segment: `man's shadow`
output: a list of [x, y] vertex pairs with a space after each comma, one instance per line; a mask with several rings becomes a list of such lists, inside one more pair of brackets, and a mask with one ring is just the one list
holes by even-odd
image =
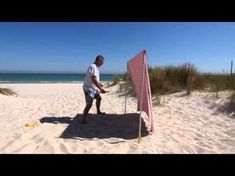
[[[138, 137], [139, 127], [139, 113], [130, 113], [128, 114], [108, 114], [102, 115], [92, 114], [88, 114], [87, 120], [88, 124], [82, 124], [82, 114], [77, 114], [74, 118], [70, 117], [44, 117], [40, 119], [40, 123], [53, 123], [55, 124], [60, 123], [64, 123], [69, 124], [60, 137], [68, 139], [69, 138], [94, 138], [105, 139], [110, 138], [135, 139]], [[141, 118], [141, 132], [143, 137], [148, 135], [147, 128], [144, 122]]]

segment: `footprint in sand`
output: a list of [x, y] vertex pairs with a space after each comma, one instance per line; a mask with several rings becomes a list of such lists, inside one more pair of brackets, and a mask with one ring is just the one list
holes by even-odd
[[19, 139], [20, 138], [22, 134], [18, 133], [16, 133], [13, 135], [14, 139]]
[[65, 145], [64, 144], [60, 144], [60, 150], [64, 153], [69, 153]]
[[14, 153], [18, 153], [24, 148], [28, 145], [26, 144], [16, 150], [12, 152]]
[[232, 147], [235, 147], [235, 140], [231, 139], [224, 139], [220, 141], [224, 142], [223, 143]]
[[184, 154], [185, 153], [194, 154], [196, 153], [196, 150], [195, 150], [189, 146], [184, 146], [182, 150]]
[[205, 154], [212, 153], [210, 151], [201, 147], [196, 147], [195, 149], [198, 154]]
[[8, 142], [5, 146], [0, 149], [1, 152], [5, 150], [7, 148], [11, 146], [14, 142], [15, 141], [12, 141]]
[[96, 145], [99, 147], [101, 147], [105, 145], [105, 143], [101, 141], [98, 141]]
[[127, 153], [138, 153], [139, 146], [136, 144], [132, 144], [134, 145], [131, 145]]
[[54, 153], [54, 149], [52, 145], [46, 140], [43, 144], [37, 145], [37, 147], [35, 149], [34, 153]]
[[41, 137], [37, 135], [37, 136], [33, 138], [33, 140], [36, 144], [40, 143], [45, 139]]

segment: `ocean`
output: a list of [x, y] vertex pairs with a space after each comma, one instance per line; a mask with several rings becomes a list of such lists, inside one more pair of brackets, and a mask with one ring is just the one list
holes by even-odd
[[[83, 82], [84, 78], [85, 78], [85, 74], [49, 74], [23, 73], [0, 73], [0, 83], [70, 83]], [[112, 81], [112, 79], [115, 74], [101, 74], [100, 77], [100, 81]]]

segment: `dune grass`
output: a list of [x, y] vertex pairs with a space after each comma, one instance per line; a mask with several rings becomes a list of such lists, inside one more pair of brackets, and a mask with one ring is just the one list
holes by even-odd
[[[185, 91], [188, 97], [191, 93], [191, 92], [195, 90], [204, 91], [210, 91], [215, 93], [215, 98], [218, 99], [220, 91], [228, 90], [232, 92], [230, 99], [229, 107], [226, 107], [231, 111], [235, 111], [234, 106], [235, 108], [235, 74], [223, 73], [216, 74], [206, 73], [202, 73], [198, 71], [196, 66], [190, 63], [186, 63], [178, 66], [153, 67], [148, 67], [149, 76], [151, 91], [153, 99], [153, 106], [160, 106], [163, 102], [161, 98], [161, 95], [174, 93], [182, 91]], [[123, 75], [123, 79], [124, 83], [119, 84], [120, 86], [120, 90], [124, 96], [130, 95], [136, 98], [130, 76], [128, 72]]]
[[122, 95], [128, 95], [135, 96], [135, 94], [131, 80], [130, 76], [128, 72], [127, 72], [122, 76], [122, 81], [123, 79], [124, 83], [120, 84], [120, 90], [121, 92], [125, 92], [126, 93]]
[[122, 80], [121, 79], [120, 75], [114, 75], [112, 79], [113, 85], [119, 84], [118, 83]]
[[182, 90], [186, 90], [187, 94], [189, 95], [194, 87], [194, 85], [193, 84], [198, 74], [197, 69], [194, 65], [189, 63], [185, 63], [185, 64], [175, 67], [176, 66], [156, 67], [149, 67], [149, 74], [151, 89], [152, 94], [154, 95], [167, 94], [177, 92]]
[[[160, 95], [173, 93], [181, 91], [186, 91], [186, 95], [190, 95], [192, 90], [208, 90], [216, 93], [216, 97], [219, 97], [218, 92], [225, 90], [230, 90], [235, 91], [235, 75], [230, 75], [229, 73], [211, 74], [205, 73], [201, 73], [198, 71], [196, 66], [190, 63], [186, 63], [178, 66], [153, 67], [148, 67], [149, 74], [149, 78], [151, 87], [151, 91], [152, 95], [158, 96]], [[129, 75], [128, 73], [124, 73], [123, 79], [126, 83], [124, 89], [122, 86], [122, 90], [125, 91], [133, 92]]]
[[231, 97], [231, 103], [235, 104], [235, 91], [233, 91]]
[[6, 88], [0, 88], [0, 94], [7, 95], [16, 95], [16, 93], [11, 90], [12, 89]]

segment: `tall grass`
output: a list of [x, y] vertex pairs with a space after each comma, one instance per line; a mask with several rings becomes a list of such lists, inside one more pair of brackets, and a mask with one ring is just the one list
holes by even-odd
[[125, 92], [126, 92], [125, 95], [128, 95], [135, 96], [135, 94], [131, 80], [130, 76], [128, 72], [125, 72], [122, 78], [124, 79], [122, 80], [126, 83], [120, 84], [120, 91]]
[[[186, 63], [178, 66], [150, 67], [148, 69], [149, 73], [149, 77], [151, 89], [152, 94], [157, 96], [159, 95], [172, 93], [180, 91], [185, 90], [187, 95], [190, 95], [191, 91], [196, 90], [208, 90], [212, 91], [216, 93], [217, 98], [219, 91], [228, 90], [235, 90], [235, 75], [231, 75], [227, 73], [215, 74], [201, 73], [198, 71], [196, 66], [190, 63]], [[128, 88], [124, 89], [124, 90], [128, 89], [132, 89], [131, 82], [129, 75], [126, 72], [123, 77], [124, 81], [128, 82]]]
[[114, 75], [112, 78], [113, 85], [115, 85], [119, 83], [121, 79], [119, 75]]
[[163, 93], [167, 90], [164, 89], [168, 87], [165, 84], [166, 74], [165, 70], [159, 67], [154, 67], [156, 68], [149, 67], [148, 72], [149, 70], [149, 77], [150, 81], [151, 89], [152, 94]]
[[192, 64], [188, 63], [183, 66], [186, 70], [186, 92], [188, 96], [191, 92], [193, 86], [193, 82], [194, 82], [196, 76], [198, 75], [197, 70], [197, 68]]
[[4, 88], [0, 88], [0, 94], [7, 95], [16, 95], [16, 93], [11, 90], [12, 89]]
[[235, 91], [233, 91], [230, 99], [231, 99], [231, 103], [235, 104]]
[[187, 91], [187, 94], [190, 94], [191, 90], [193, 87], [193, 83], [196, 77], [197, 73], [197, 69], [193, 64], [187, 63], [177, 67], [173, 66], [159, 67], [149, 67], [149, 75], [151, 88], [151, 92], [156, 95], [160, 94], [173, 93], [181, 90], [184, 89]]

